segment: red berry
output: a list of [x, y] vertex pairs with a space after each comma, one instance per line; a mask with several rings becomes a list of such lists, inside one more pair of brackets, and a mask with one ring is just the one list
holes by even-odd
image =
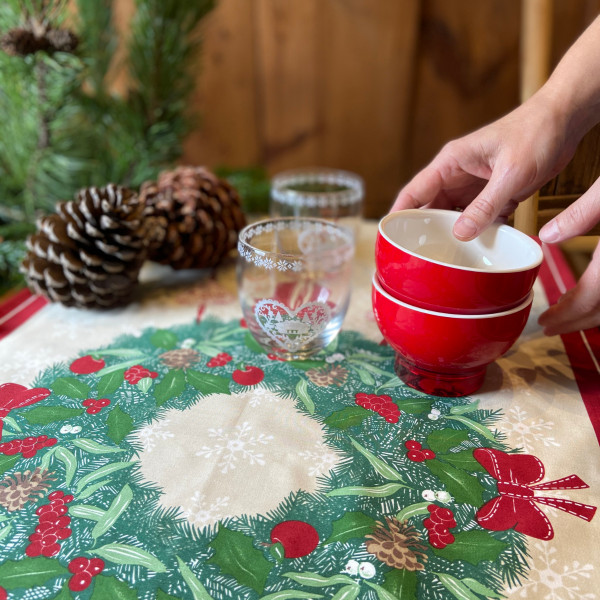
[[69, 581], [68, 587], [71, 591], [76, 592], [82, 591], [86, 589], [90, 584], [92, 580], [92, 576], [87, 572], [80, 572], [73, 575]]
[[54, 525], [58, 528], [62, 528], [66, 527], [71, 523], [71, 519], [70, 517], [65, 515], [60, 517], [55, 521]]
[[55, 507], [58, 506], [64, 505], [64, 501], [62, 498], [58, 498], [51, 501], [51, 506]]
[[85, 399], [82, 403], [83, 406], [87, 406], [91, 407], [95, 405], [96, 404], [96, 400], [91, 398]]
[[34, 446], [35, 450], [39, 450], [44, 447], [45, 447], [45, 445], [44, 441], [39, 441], [34, 444]]
[[66, 504], [70, 503], [74, 498], [74, 496], [69, 494], [70, 495], [65, 495], [63, 498], [63, 502]]
[[0, 600], [7, 600], [8, 596], [6, 591], [4, 588], [0, 586]]
[[50, 510], [52, 511], [45, 512], [39, 516], [39, 523], [46, 523], [46, 522], [54, 524], [56, 520], [57, 520], [59, 516], [55, 510]]
[[69, 528], [61, 528], [56, 532], [57, 539], [62, 540], [66, 539], [71, 536], [72, 532], [73, 531]]
[[436, 513], [441, 507], [435, 504], [430, 504], [427, 506], [427, 510], [431, 513]]
[[102, 399], [97, 400], [97, 406], [103, 407], [106, 406], [110, 405], [110, 403], [111, 403], [109, 399], [104, 398]]
[[29, 544], [26, 549], [25, 552], [26, 556], [33, 557], [40, 556], [42, 552], [42, 547], [40, 542], [36, 541]]
[[58, 543], [54, 543], [54, 544], [42, 547], [42, 555], [46, 557], [51, 557], [57, 554], [60, 550], [60, 546]]
[[57, 513], [58, 516], [61, 516], [66, 514], [68, 510], [68, 507], [63, 504], [62, 505], [56, 506], [54, 508], [54, 512]]
[[446, 545], [452, 544], [455, 540], [455, 538], [453, 534], [447, 531], [448, 532], [438, 534], [438, 538], [440, 542], [444, 543]]
[[43, 537], [43, 536], [41, 533], [37, 532], [35, 532], [28, 537], [29, 541], [32, 542], [41, 541]]
[[420, 450], [422, 446], [421, 443], [415, 440], [409, 440], [404, 443], [405, 447], [409, 450]]
[[46, 435], [41, 435], [37, 437], [37, 441], [40, 442], [42, 442], [48, 439], [48, 436]]
[[36, 448], [31, 450], [24, 450], [22, 453], [22, 457], [25, 458], [30, 458], [35, 456], [37, 452]]
[[247, 323], [245, 319], [243, 317], [239, 322], [239, 326], [242, 328], [247, 328]]
[[71, 371], [77, 374], [88, 374], [96, 372], [102, 369], [105, 365], [105, 361], [101, 359], [95, 359], [90, 355], [86, 355], [75, 360], [70, 366]]
[[407, 454], [407, 458], [410, 460], [414, 462], [422, 462], [426, 459], [422, 451], [418, 450], [410, 450]]
[[48, 512], [54, 512], [54, 507], [50, 504], [46, 504], [39, 506], [35, 511], [38, 516], [42, 515]]
[[69, 562], [68, 566], [68, 570], [72, 573], [79, 573], [85, 571], [88, 567], [90, 563], [90, 559], [86, 557], [77, 557]]
[[57, 542], [58, 536], [54, 533], [44, 533], [41, 541], [41, 545], [44, 547], [47, 546], [51, 546]]
[[10, 456], [17, 454], [20, 450], [20, 448], [15, 446], [10, 446], [12, 447], [7, 448], [4, 452], [5, 455]]
[[445, 507], [437, 507], [436, 514], [444, 521], [454, 520], [454, 515], [452, 511], [449, 509]]
[[96, 414], [100, 412], [101, 408], [99, 407], [91, 407], [87, 409], [86, 412], [90, 414]]
[[422, 451], [424, 456], [426, 460], [430, 460], [435, 458], [436, 456], [434, 452], [428, 449], [423, 449]]
[[58, 442], [57, 438], [49, 438], [44, 441], [44, 446], [47, 447], [52, 446]]
[[0, 453], [2, 453], [7, 449], [10, 447], [9, 443], [0, 443]]
[[55, 522], [51, 521], [47, 521], [49, 522], [43, 522], [37, 525], [35, 529], [36, 533], [55, 532], [56, 528]]
[[429, 539], [430, 545], [437, 549], [443, 549], [447, 544], [440, 540], [438, 535], [434, 536], [431, 536]]
[[99, 558], [92, 558], [88, 567], [87, 570], [92, 576], [96, 576], [103, 571], [105, 564], [103, 560]]
[[427, 530], [431, 530], [434, 528], [435, 524], [435, 522], [430, 518], [426, 518], [423, 522], [423, 524]]
[[51, 501], [64, 498], [64, 492], [61, 490], [55, 490], [55, 491], [51, 493], [47, 496], [50, 501]]
[[24, 445], [32, 445], [34, 442], [35, 444], [36, 438], [34, 437], [27, 437], [22, 440], [22, 441]]

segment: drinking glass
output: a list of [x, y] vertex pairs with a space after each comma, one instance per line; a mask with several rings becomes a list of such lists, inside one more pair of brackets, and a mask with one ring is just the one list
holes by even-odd
[[354, 239], [352, 233], [344, 227], [323, 220], [310, 218], [277, 218], [260, 221], [247, 226], [239, 233], [237, 271], [238, 291], [243, 314], [249, 330], [261, 347], [283, 360], [301, 360], [318, 352], [329, 344], [339, 332], [348, 307], [351, 291], [351, 276], [354, 251]]
[[278, 174], [272, 179], [271, 188], [270, 213], [272, 217], [308, 217], [326, 219], [349, 228], [357, 236], [362, 212], [364, 193], [364, 184], [362, 178], [356, 174], [346, 171], [320, 167], [314, 167], [285, 171]]

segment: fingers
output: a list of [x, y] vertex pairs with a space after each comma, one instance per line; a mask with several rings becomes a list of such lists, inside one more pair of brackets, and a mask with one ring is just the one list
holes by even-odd
[[600, 282], [600, 251], [598, 247], [590, 264], [575, 287], [567, 292], [559, 301], [548, 309], [539, 317], [538, 324], [543, 327], [545, 335], [553, 335], [588, 329], [600, 325], [600, 297], [598, 293], [598, 286]]
[[600, 221], [600, 180], [597, 180], [580, 198], [566, 208], [562, 212], [543, 227], [539, 232], [539, 236], [542, 241], [548, 243], [557, 243], [585, 233], [591, 229], [594, 225]]
[[391, 212], [406, 209], [410, 209], [419, 208], [434, 200], [443, 187], [442, 178], [439, 172], [433, 165], [429, 165], [415, 176], [399, 193], [394, 203], [391, 208]]

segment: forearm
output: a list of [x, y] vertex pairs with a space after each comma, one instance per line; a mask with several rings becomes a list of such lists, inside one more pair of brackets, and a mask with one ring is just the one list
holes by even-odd
[[574, 138], [579, 139], [596, 124], [600, 121], [600, 17], [597, 17], [565, 54], [543, 87], [532, 97], [532, 101], [546, 103], [555, 113], [557, 118], [564, 119], [566, 128]]

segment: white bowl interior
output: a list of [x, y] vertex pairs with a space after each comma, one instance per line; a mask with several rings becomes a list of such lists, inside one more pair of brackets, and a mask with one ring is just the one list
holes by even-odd
[[432, 209], [409, 209], [389, 214], [381, 220], [379, 227], [380, 233], [391, 243], [409, 253], [439, 264], [449, 265], [468, 270], [501, 272], [520, 271], [535, 267], [541, 263], [543, 256], [541, 249], [537, 243], [528, 236], [508, 225], [494, 223], [475, 239], [467, 242], [459, 241], [452, 233], [453, 225], [461, 214], [455, 211]]
[[515, 313], [517, 313], [527, 308], [533, 301], [534, 293], [532, 289], [523, 302], [517, 306], [505, 311], [494, 313], [474, 314], [452, 313], [447, 313], [434, 311], [415, 306], [402, 301], [392, 296], [383, 289], [379, 283], [377, 273], [375, 273], [373, 277], [372, 283], [378, 294], [386, 298], [390, 301], [405, 308], [418, 312], [451, 319], [475, 320], [499, 318]]

